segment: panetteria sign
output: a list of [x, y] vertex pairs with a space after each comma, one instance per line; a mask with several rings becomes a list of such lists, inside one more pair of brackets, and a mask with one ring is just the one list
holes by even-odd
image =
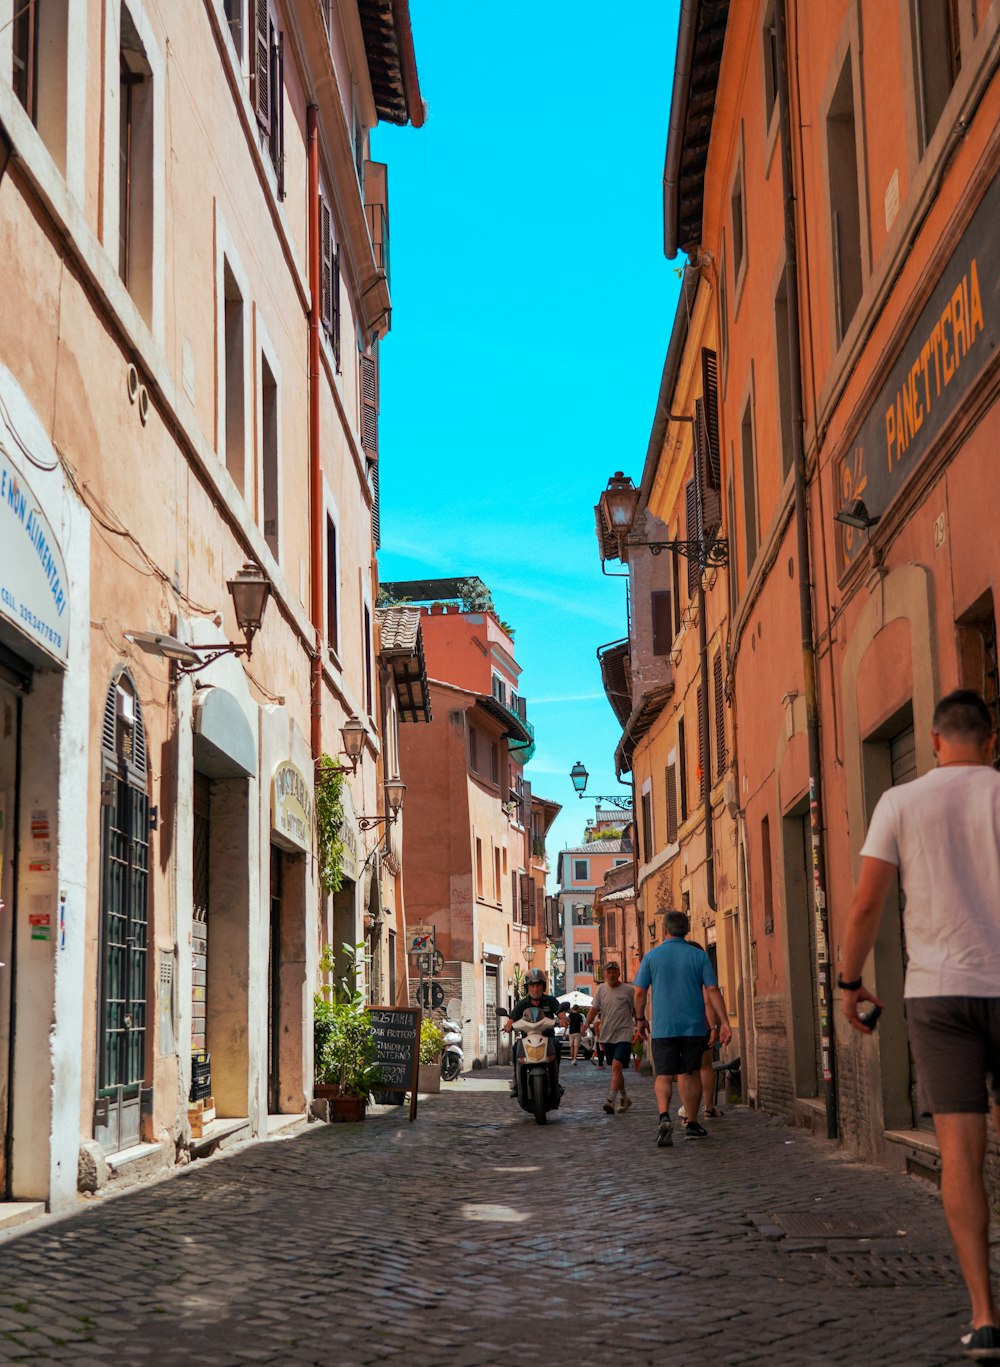
[[[1000, 218], [1000, 178], [995, 178], [981, 200], [931, 294], [909, 332], [838, 468], [839, 501], [842, 508], [861, 498], [870, 515], [881, 516], [920, 467], [996, 356], [1000, 326], [1000, 276], [996, 226]], [[848, 526], [840, 529], [840, 568], [845, 571], [866, 542], [866, 535]]]
[[65, 562], [53, 532], [26, 480], [0, 442], [0, 613], [51, 657], [64, 664], [67, 660], [69, 630], [68, 587]]

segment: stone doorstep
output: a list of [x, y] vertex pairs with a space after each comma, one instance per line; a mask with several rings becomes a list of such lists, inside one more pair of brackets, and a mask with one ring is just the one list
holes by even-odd
[[166, 1168], [163, 1150], [159, 1144], [149, 1142], [136, 1145], [107, 1156], [106, 1160], [113, 1179], [130, 1183], [144, 1181]]
[[267, 1118], [267, 1137], [271, 1138], [277, 1135], [286, 1133], [308, 1119], [307, 1112], [295, 1114], [269, 1114]]
[[204, 1127], [203, 1135], [197, 1139], [191, 1138], [190, 1151], [192, 1158], [203, 1156], [215, 1152], [251, 1138], [250, 1118], [244, 1117], [233, 1118], [227, 1117], [214, 1120]]
[[37, 1201], [9, 1201], [0, 1203], [0, 1232], [4, 1232], [17, 1226], [36, 1219], [46, 1213], [46, 1203]]

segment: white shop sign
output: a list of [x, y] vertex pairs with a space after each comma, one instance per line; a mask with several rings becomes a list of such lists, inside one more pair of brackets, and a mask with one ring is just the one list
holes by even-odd
[[272, 829], [300, 849], [309, 852], [312, 847], [312, 800], [308, 785], [300, 770], [291, 762], [282, 762], [275, 771], [272, 784]]
[[63, 663], [67, 662], [69, 632], [68, 585], [65, 562], [53, 532], [26, 480], [0, 444], [0, 613], [50, 656]]

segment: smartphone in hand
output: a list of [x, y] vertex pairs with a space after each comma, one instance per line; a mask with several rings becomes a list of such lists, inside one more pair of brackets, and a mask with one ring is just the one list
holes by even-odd
[[882, 1012], [882, 1007], [872, 1002], [865, 1002], [858, 1005], [857, 1012], [858, 1018], [861, 1024], [872, 1030], [876, 1029], [877, 1022]]

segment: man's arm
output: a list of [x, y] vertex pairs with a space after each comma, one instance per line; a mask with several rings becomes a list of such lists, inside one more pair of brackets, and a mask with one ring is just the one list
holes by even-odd
[[[886, 897], [898, 870], [895, 864], [865, 855], [861, 861], [861, 868], [846, 926], [842, 947], [842, 958], [839, 976], [846, 982], [861, 979], [865, 962], [874, 945], [883, 912]], [[857, 1003], [865, 1000], [881, 1005], [877, 998], [862, 985], [857, 989], [842, 989], [842, 1010], [852, 1026], [861, 1033], [871, 1034], [871, 1029], [860, 1022], [857, 1015]]]
[[645, 1018], [645, 1010], [648, 992], [646, 987], [636, 986], [634, 990], [634, 1013], [639, 1025], [639, 1029], [644, 1032], [648, 1029], [648, 1023]]
[[732, 1031], [728, 1021], [728, 1013], [721, 990], [718, 986], [706, 986], [707, 1000], [715, 1015], [718, 1025], [720, 1044], [725, 1045], [729, 1044], [732, 1038]]

